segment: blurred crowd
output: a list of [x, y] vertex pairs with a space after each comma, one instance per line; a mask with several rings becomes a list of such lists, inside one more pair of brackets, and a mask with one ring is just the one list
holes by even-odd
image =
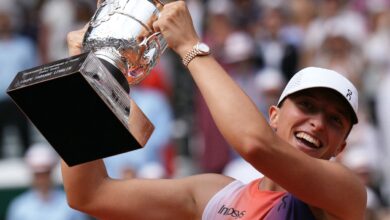
[[[315, 66], [333, 69], [341, 73], [354, 82], [359, 91], [359, 124], [355, 126], [347, 142], [347, 149], [334, 161], [342, 163], [357, 173], [367, 186], [368, 199], [367, 206], [367, 219], [389, 219], [390, 187], [390, 118], [387, 114], [390, 110], [390, 0], [195, 0], [186, 0], [199, 36], [212, 48], [212, 54], [253, 100], [263, 114], [267, 117], [269, 105], [275, 104], [285, 84], [296, 71], [305, 66]], [[131, 88], [130, 95], [157, 128], [144, 149], [104, 159], [110, 175], [115, 178], [130, 178], [135, 176], [145, 178], [175, 178], [192, 174], [208, 172], [222, 173], [247, 181], [262, 176], [231, 150], [218, 131], [203, 100], [177, 56], [167, 49], [149, 76], [139, 84]], [[23, 157], [34, 144], [46, 142], [7, 96], [5, 92], [16, 72], [67, 57], [66, 35], [69, 31], [83, 27], [96, 10], [96, 0], [0, 0], [0, 158]]]

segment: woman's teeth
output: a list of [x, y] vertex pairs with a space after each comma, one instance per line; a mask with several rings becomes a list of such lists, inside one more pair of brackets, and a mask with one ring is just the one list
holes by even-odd
[[296, 134], [296, 137], [304, 140], [307, 142], [311, 143], [315, 148], [319, 148], [320, 146], [320, 141], [316, 138], [308, 134], [303, 132], [300, 132]]

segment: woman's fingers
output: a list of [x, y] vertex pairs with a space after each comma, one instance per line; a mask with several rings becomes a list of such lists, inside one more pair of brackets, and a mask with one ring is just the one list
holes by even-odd
[[192, 23], [192, 19], [189, 12], [187, 7], [184, 1], [175, 1], [165, 5], [161, 13], [159, 18], [153, 25], [154, 31], [160, 31], [163, 35], [167, 42], [168, 46], [181, 56], [185, 54], [198, 40], [198, 37], [195, 31]]
[[100, 5], [104, 0], [97, 0], [97, 7], [101, 6]]
[[82, 51], [82, 44], [84, 36], [89, 26], [88, 22], [83, 28], [78, 30], [69, 32], [67, 36], [68, 49], [69, 53], [70, 56], [77, 55], [81, 53]]

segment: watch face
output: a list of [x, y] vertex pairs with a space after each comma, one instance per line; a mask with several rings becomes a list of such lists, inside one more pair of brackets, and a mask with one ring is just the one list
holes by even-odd
[[197, 49], [203, 53], [204, 54], [209, 54], [210, 52], [210, 48], [204, 43], [200, 43], [197, 45]]

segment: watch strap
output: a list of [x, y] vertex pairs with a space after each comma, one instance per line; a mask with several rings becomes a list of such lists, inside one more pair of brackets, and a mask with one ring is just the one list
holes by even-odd
[[196, 48], [196, 45], [188, 52], [187, 53], [182, 60], [182, 63], [187, 67], [190, 62], [198, 55], [199, 55], [200, 51]]
[[210, 54], [209, 48], [206, 44], [199, 42], [198, 43], [194, 45], [192, 49], [188, 52], [187, 53], [182, 60], [182, 63], [187, 67], [188, 65], [195, 57], [200, 56], [204, 56]]

